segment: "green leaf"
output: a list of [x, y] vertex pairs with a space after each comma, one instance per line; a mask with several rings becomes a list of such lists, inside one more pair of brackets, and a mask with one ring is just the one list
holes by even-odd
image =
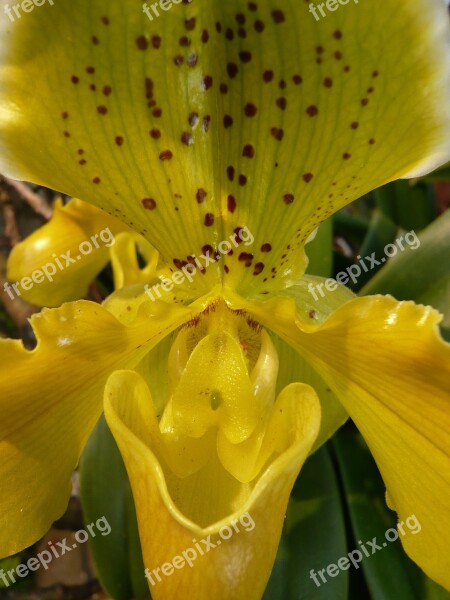
[[[394, 223], [380, 211], [375, 211], [370, 224], [367, 234], [358, 254], [362, 257], [372, 256], [374, 252], [376, 257], [385, 257], [385, 246], [394, 242], [398, 229]], [[366, 272], [364, 270], [358, 278], [357, 287], [359, 288], [371, 278], [375, 275], [377, 267]]]
[[382, 213], [397, 225], [406, 230], [412, 229], [417, 230], [422, 229], [432, 222], [436, 215], [436, 207], [435, 198], [432, 189], [428, 184], [420, 182], [413, 186], [408, 181], [400, 180], [382, 187], [375, 191], [375, 195], [378, 206]]
[[418, 303], [430, 304], [445, 315], [444, 324], [447, 328], [450, 324], [450, 211], [448, 210], [417, 237], [420, 246], [415, 242], [409, 246], [405, 246], [405, 250], [390, 260], [361, 291], [361, 295], [382, 294], [390, 294], [399, 300], [413, 300]]
[[[0, 597], [3, 597], [1, 591], [8, 588], [11, 585], [17, 586], [20, 589], [26, 588], [29, 583], [29, 574], [25, 580], [19, 578], [15, 579], [15, 583], [13, 585], [13, 580], [7, 574], [9, 570], [15, 570], [19, 565], [24, 563], [24, 559], [22, 554], [17, 554], [0, 560], [0, 573], [5, 575], [2, 577], [0, 577]], [[15, 574], [13, 572], [13, 577], [15, 578]]]
[[[343, 237], [351, 243], [355, 247], [360, 247], [367, 233], [369, 225], [367, 221], [359, 216], [357, 217], [348, 214], [348, 208], [345, 208], [333, 215], [333, 221], [336, 234]], [[353, 207], [357, 205], [356, 201], [352, 206]]]
[[335, 563], [338, 558], [346, 554], [346, 543], [344, 521], [336, 476], [327, 446], [324, 446], [308, 459], [301, 472], [294, 487], [288, 507], [285, 525], [276, 563], [263, 600], [343, 600], [347, 598], [348, 576], [346, 572], [341, 572], [336, 578], [329, 578], [328, 583], [317, 586], [311, 577], [310, 571], [326, 568], [328, 564]]
[[144, 568], [137, 526], [134, 504], [124, 464], [113, 437], [103, 417], [102, 416], [86, 447], [80, 463], [81, 498], [86, 521], [94, 521], [104, 515], [111, 527], [111, 533], [107, 536], [97, 536], [89, 540], [100, 580], [105, 590], [116, 600], [129, 600], [133, 597], [137, 600], [147, 600], [150, 596], [147, 582], [144, 576]]
[[328, 218], [319, 227], [315, 237], [306, 247], [306, 251], [309, 261], [308, 267], [306, 273], [313, 275], [325, 277], [329, 277], [331, 273], [333, 260], [332, 247], [333, 223], [332, 219]]
[[266, 589], [262, 600], [289, 600], [289, 564], [291, 559], [289, 550], [288, 539], [284, 530], [283, 532], [278, 549], [275, 563]]
[[[437, 282], [436, 284], [425, 291], [418, 297], [418, 302], [419, 302], [425, 305], [431, 305], [441, 312], [444, 316], [443, 325], [450, 326], [450, 267], [449, 269], [449, 273]], [[447, 263], [449, 267], [450, 263]]]
[[441, 334], [444, 340], [445, 340], [448, 342], [450, 342], [450, 328], [442, 327], [441, 328]]
[[[371, 454], [360, 434], [351, 424], [340, 429], [333, 439], [333, 443], [341, 472], [355, 538], [357, 545], [349, 551], [358, 550], [362, 558], [357, 568], [362, 568], [373, 600], [450, 600], [450, 594], [428, 578], [423, 573], [408, 557], [402, 548], [400, 540], [392, 541], [396, 527], [396, 514], [387, 508], [384, 497], [385, 487]], [[404, 524], [405, 535], [420, 534], [414, 521], [410, 521], [409, 525]], [[369, 543], [375, 541], [379, 549]], [[359, 557], [354, 554], [355, 561]]]

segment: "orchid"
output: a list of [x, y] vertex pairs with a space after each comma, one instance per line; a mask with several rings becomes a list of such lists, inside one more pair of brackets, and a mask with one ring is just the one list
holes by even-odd
[[[38, 183], [94, 205], [86, 207], [78, 199], [58, 208], [43, 246], [42, 233], [19, 247], [10, 263], [10, 279], [21, 277], [24, 259], [40, 267], [39, 253], [75, 247], [89, 234], [109, 226], [118, 238], [117, 247], [93, 253], [86, 264], [60, 276], [70, 284], [54, 292], [50, 282], [35, 288], [35, 303], [52, 305], [30, 320], [39, 344], [30, 352], [15, 340], [0, 340], [1, 374], [0, 477], [5, 484], [0, 495], [0, 556], [7, 556], [35, 542], [65, 510], [70, 492], [70, 477], [102, 412], [122, 454], [132, 487], [145, 566], [162, 565], [198, 540], [212, 536], [248, 512], [256, 526], [203, 556], [201, 565], [178, 570], [150, 588], [153, 598], [261, 599], [273, 565], [291, 489], [306, 459], [332, 436], [350, 415], [371, 449], [387, 489], [387, 502], [403, 522], [413, 513], [421, 523], [421, 535], [402, 538], [406, 553], [433, 579], [450, 590], [448, 558], [450, 471], [450, 347], [439, 335], [440, 314], [432, 308], [383, 296], [357, 297], [342, 285], [326, 296], [314, 298], [308, 290], [325, 280], [306, 274], [308, 247], [320, 223], [343, 206], [387, 182], [426, 174], [450, 159], [450, 65], [447, 15], [442, 0], [345, 4], [317, 22], [305, 2], [285, 0], [227, 1], [159, 2], [161, 15], [151, 21], [139, 2], [54, 0], [18, 18], [1, 20], [0, 81], [0, 171], [11, 177]], [[102, 305], [80, 299], [89, 282], [110, 258], [115, 268], [116, 290]], [[143, 270], [136, 264], [135, 243], [147, 261]]]

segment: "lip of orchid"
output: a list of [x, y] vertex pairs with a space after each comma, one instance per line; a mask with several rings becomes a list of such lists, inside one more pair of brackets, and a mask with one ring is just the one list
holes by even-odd
[[[239, 524], [243, 526], [245, 532], [251, 532], [255, 527], [255, 522], [249, 513], [247, 512], [242, 514], [238, 519], [231, 520], [229, 526], [223, 525], [219, 531], [219, 535], [221, 539], [216, 540], [215, 543], [211, 541], [211, 535], [206, 536], [198, 542], [194, 537], [191, 542], [196, 546], [187, 548], [178, 555], [172, 558], [170, 562], [164, 562], [161, 566], [154, 569], [150, 572], [150, 568], [146, 568], [144, 572], [146, 577], [152, 586], [157, 585], [153, 578], [154, 576], [158, 583], [162, 581], [159, 571], [167, 577], [173, 574], [175, 569], [180, 570], [188, 564], [192, 569], [194, 562], [198, 557], [203, 555], [218, 547], [222, 542], [230, 539], [235, 533], [240, 533]], [[199, 544], [203, 544], [204, 548]]]

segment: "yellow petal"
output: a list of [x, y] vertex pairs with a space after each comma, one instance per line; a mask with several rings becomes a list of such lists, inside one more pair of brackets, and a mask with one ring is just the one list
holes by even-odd
[[[431, 578], [450, 590], [450, 578], [448, 566], [448, 537], [450, 530], [450, 381], [450, 346], [439, 337], [438, 324], [442, 317], [433, 309], [408, 302], [398, 302], [390, 297], [377, 296], [354, 299], [345, 304], [320, 325], [311, 325], [298, 318], [296, 330], [292, 320], [278, 311], [278, 320], [272, 320], [272, 326], [308, 360], [333, 390], [364, 436], [374, 456], [386, 485], [391, 507], [396, 510], [406, 534], [400, 538], [407, 552]], [[408, 532], [405, 521], [414, 515], [419, 522], [422, 530], [416, 535]]]
[[[131, 233], [121, 233], [116, 236], [114, 245], [111, 249], [111, 260], [114, 277], [114, 286], [116, 290], [131, 285], [139, 283], [146, 283], [155, 278], [158, 266], [159, 258], [158, 252], [139, 234]], [[141, 267], [139, 263], [138, 253], [146, 264]]]
[[[229, 306], [235, 310], [243, 310], [265, 325], [269, 331], [279, 359], [279, 370], [276, 388], [277, 395], [288, 384], [299, 381], [309, 385], [316, 391], [321, 403], [321, 428], [312, 450], [314, 451], [328, 440], [349, 416], [331, 387], [317, 371], [315, 367], [281, 338], [274, 335], [274, 331], [279, 334], [283, 332], [281, 323], [286, 323], [286, 332], [292, 327], [297, 318], [306, 324], [322, 323], [337, 309], [355, 296], [347, 287], [321, 277], [311, 276], [304, 276], [298, 284], [280, 292], [275, 298], [265, 302], [253, 302], [228, 292], [225, 297]], [[331, 293], [327, 290], [326, 285], [331, 288], [336, 287]]]
[[[260, 411], [254, 397], [244, 358], [238, 341], [225, 331], [218, 331], [203, 338], [193, 350], [173, 395], [172, 406], [174, 424], [175, 428], [192, 437], [201, 437], [214, 425], [220, 426], [226, 437], [234, 444], [247, 439], [257, 426]], [[205, 380], [207, 384], [205, 391]]]
[[101, 413], [103, 389], [108, 376], [116, 368], [133, 367], [151, 347], [186, 318], [186, 311], [172, 308], [152, 319], [144, 309], [132, 325], [123, 325], [102, 307], [90, 302], [81, 301], [64, 305], [59, 309], [46, 309], [31, 319], [38, 342], [37, 348], [32, 351], [25, 350], [19, 341], [0, 340], [0, 361], [2, 365], [2, 374], [0, 382], [0, 478], [2, 482], [0, 497], [0, 556], [9, 555], [28, 546], [42, 536], [65, 509], [70, 493], [70, 478], [85, 443]]
[[277, 383], [277, 394], [286, 386], [294, 382], [300, 381], [312, 387], [316, 393], [321, 403], [321, 425], [319, 434], [310, 453], [312, 453], [325, 443], [348, 418], [348, 414], [344, 407], [339, 401], [332, 389], [319, 374], [315, 370], [310, 363], [288, 344], [279, 338], [275, 338], [272, 333], [273, 342], [279, 358], [280, 368]]
[[[43, 5], [28, 18], [4, 17], [1, 21], [3, 45], [0, 70], [0, 170], [13, 176], [40, 182], [103, 207], [149, 238], [167, 263], [183, 264], [208, 249], [220, 253], [220, 242], [237, 243], [236, 228], [249, 227], [248, 244], [231, 245], [234, 254], [222, 254], [200, 279], [206, 289], [221, 278], [244, 294], [280, 289], [297, 280], [305, 268], [303, 245], [320, 220], [370, 190], [397, 177], [416, 176], [448, 160], [450, 151], [448, 20], [443, 0], [360, 2], [358, 7], [341, 5], [317, 21], [306, 2], [279, 3], [274, 0], [243, 4], [237, 0], [197, 0], [192, 3], [174, 3], [151, 21], [140, 6], [118, 0], [73, 0]], [[45, 147], [45, 153], [30, 150]]]
[[16, 286], [8, 286], [9, 293], [14, 298], [19, 296], [36, 305], [56, 307], [67, 301], [81, 298], [86, 295], [88, 287], [95, 277], [108, 262], [111, 248], [115, 245], [115, 237], [119, 232], [132, 231], [120, 221], [87, 203], [75, 198], [63, 207], [61, 200], [56, 201], [54, 214], [50, 221], [14, 248], [8, 260], [8, 280]]
[[238, 444], [232, 443], [223, 435], [218, 435], [218, 454], [221, 462], [227, 470], [233, 474], [239, 481], [246, 483], [254, 480], [264, 466], [268, 464], [273, 455], [285, 451], [286, 439], [289, 439], [293, 424], [298, 417], [297, 405], [303, 396], [316, 397], [315, 390], [303, 384], [297, 383], [290, 385], [283, 389], [275, 401], [267, 424], [256, 431], [252, 437]]
[[[146, 568], [153, 599], [168, 600], [191, 594], [198, 600], [214, 599], [259, 600], [264, 590], [275, 556], [290, 490], [318, 432], [320, 417], [320, 408], [313, 391], [302, 386], [292, 386], [291, 412], [286, 416], [292, 419], [287, 448], [258, 479], [250, 484], [240, 484], [225, 474], [218, 461], [211, 457], [203, 475], [177, 479], [158, 455], [162, 442], [158, 437], [157, 424], [151, 397], [145, 382], [137, 373], [121, 371], [112, 375], [108, 382], [105, 394], [105, 415], [122, 453], [133, 489]], [[200, 522], [193, 517], [200, 505], [206, 505], [214, 520]], [[183, 567], [183, 552], [192, 557], [191, 547], [199, 557]], [[206, 549], [208, 545], [202, 541], [208, 538], [215, 545], [201, 555], [198, 548]], [[200, 511], [204, 520], [207, 511]], [[173, 561], [176, 567], [164, 564]], [[230, 539], [224, 539], [231, 532]]]

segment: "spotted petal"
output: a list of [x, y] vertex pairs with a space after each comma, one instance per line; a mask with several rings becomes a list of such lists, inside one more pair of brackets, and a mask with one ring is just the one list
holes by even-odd
[[[165, 2], [157, 17], [152, 4], [143, 5], [117, 0], [48, 2], [19, 18], [1, 1], [6, 13], [1, 20], [3, 44], [0, 63], [0, 140], [1, 170], [13, 176], [40, 182], [103, 207], [149, 238], [168, 263], [180, 265], [209, 250], [221, 257], [200, 280], [206, 288], [221, 278], [242, 293], [271, 291], [286, 286], [304, 272], [303, 243], [323, 218], [362, 194], [394, 178], [419, 175], [448, 160], [450, 142], [448, 20], [443, 0], [363, 2], [336, 6], [322, 16], [324, 2], [315, 16], [308, 3], [290, 0]], [[246, 225], [255, 241], [244, 248], [235, 232]]]

